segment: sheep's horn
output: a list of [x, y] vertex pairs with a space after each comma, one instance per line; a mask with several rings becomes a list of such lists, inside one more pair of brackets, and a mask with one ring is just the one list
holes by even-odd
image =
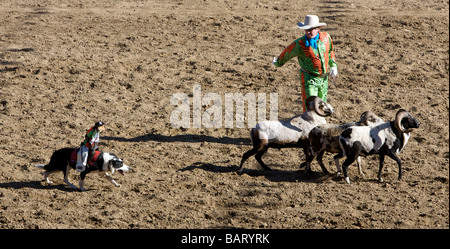
[[405, 109], [401, 109], [397, 112], [396, 117], [394, 123], [396, 128], [403, 133], [408, 133], [412, 131], [413, 130], [412, 128], [408, 129], [404, 129], [402, 125], [401, 124], [401, 120], [409, 115], [409, 114]]
[[330, 115], [325, 114], [320, 108], [320, 106], [319, 108], [320, 104], [324, 101], [321, 98], [317, 97], [314, 100], [314, 109], [316, 113], [320, 116], [325, 117]]

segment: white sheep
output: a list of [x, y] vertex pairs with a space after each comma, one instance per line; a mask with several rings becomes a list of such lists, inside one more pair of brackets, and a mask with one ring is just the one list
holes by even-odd
[[[324, 165], [322, 159], [325, 152], [334, 153], [340, 153], [336, 155], [335, 154], [334, 158], [337, 170], [337, 175], [339, 176], [341, 172], [341, 168], [339, 163], [339, 159], [343, 157], [340, 146], [339, 141], [339, 135], [347, 128], [353, 126], [369, 126], [378, 123], [384, 122], [381, 118], [371, 111], [366, 111], [360, 116], [360, 120], [356, 122], [352, 122], [340, 125], [334, 124], [321, 124], [313, 128], [309, 133], [310, 151], [309, 155], [305, 162], [307, 174], [311, 171], [310, 168], [311, 163], [316, 156], [317, 160], [321, 168], [324, 173], [328, 173], [328, 171]], [[364, 176], [364, 173], [362, 171], [360, 158], [358, 156], [357, 163], [360, 175]]]
[[251, 129], [250, 134], [253, 144], [253, 148], [243, 154], [239, 169], [239, 174], [242, 174], [244, 162], [251, 156], [256, 154], [255, 158], [265, 170], [272, 170], [262, 161], [261, 157], [267, 152], [268, 148], [281, 148], [294, 147], [303, 148], [306, 155], [309, 153], [308, 147], [309, 147], [308, 135], [311, 129], [319, 124], [325, 124], [326, 122], [325, 117], [334, 113], [333, 107], [318, 97], [312, 96], [307, 98], [306, 105], [308, 108], [306, 112], [283, 121], [264, 121], [257, 124], [256, 127]]
[[383, 182], [381, 174], [384, 163], [384, 159], [386, 155], [388, 156], [397, 162], [399, 168], [398, 179], [401, 180], [402, 174], [401, 161], [396, 154], [400, 153], [405, 147], [410, 136], [410, 132], [414, 129], [420, 127], [420, 122], [408, 112], [401, 108], [396, 114], [394, 121], [381, 123], [371, 126], [350, 127], [343, 131], [339, 138], [339, 142], [344, 155], [346, 159], [343, 164], [343, 172], [346, 182], [350, 184], [350, 181], [348, 175], [348, 166], [352, 164], [360, 155], [366, 155], [379, 154], [379, 164], [378, 181]]

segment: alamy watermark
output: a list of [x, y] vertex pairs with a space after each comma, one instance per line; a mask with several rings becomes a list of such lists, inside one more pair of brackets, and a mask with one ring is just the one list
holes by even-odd
[[[177, 106], [172, 112], [170, 116], [170, 123], [173, 128], [245, 128], [245, 120], [247, 120], [247, 128], [253, 128], [259, 121], [267, 120], [266, 116], [267, 112], [267, 93], [226, 93], [222, 96], [216, 93], [207, 93], [202, 96], [201, 85], [194, 85], [191, 99], [187, 93], [176, 93], [171, 97], [170, 104]], [[270, 111], [269, 120], [278, 120], [278, 93], [269, 93], [269, 113]], [[245, 117], [245, 103], [247, 103], [247, 114]]]

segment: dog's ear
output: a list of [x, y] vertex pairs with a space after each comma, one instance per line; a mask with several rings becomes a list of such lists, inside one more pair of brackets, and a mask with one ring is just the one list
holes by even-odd
[[123, 161], [121, 160], [116, 160], [112, 161], [112, 166], [115, 168], [121, 168], [123, 165]]

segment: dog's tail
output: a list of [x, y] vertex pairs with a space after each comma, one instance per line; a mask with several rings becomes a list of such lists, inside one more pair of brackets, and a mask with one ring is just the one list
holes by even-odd
[[42, 164], [38, 164], [36, 165], [35, 166], [35, 167], [45, 170], [45, 166], [47, 166]]

